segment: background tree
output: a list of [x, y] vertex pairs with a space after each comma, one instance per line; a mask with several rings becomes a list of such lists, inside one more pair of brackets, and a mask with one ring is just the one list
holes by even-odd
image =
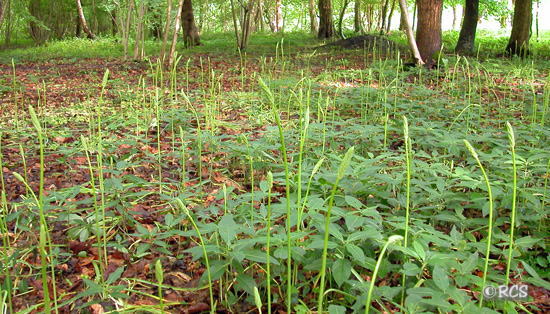
[[76, 2], [80, 25], [81, 26], [83, 31], [86, 33], [88, 38], [91, 39], [95, 39], [96, 36], [93, 34], [88, 25], [85, 17], [81, 2], [80, 0], [75, 0]]
[[310, 24], [310, 30], [312, 34], [317, 34], [319, 30], [319, 26], [317, 14], [315, 6], [315, 0], [309, 0], [309, 4], [308, 8], [309, 10]]
[[354, 7], [354, 31], [357, 33], [363, 32], [362, 18], [361, 14], [362, 16], [361, 7], [362, 9], [361, 2], [363, 1], [359, 0], [355, 0]]
[[0, 26], [2, 25], [4, 16], [4, 5], [3, 0], [0, 0]]
[[401, 21], [403, 25], [408, 41], [410, 48], [414, 58], [417, 65], [423, 65], [424, 63], [419, 51], [418, 48], [409, 19], [408, 13], [407, 4], [406, 0], [399, 0], [399, 3], [401, 11]]
[[458, 53], [468, 54], [473, 52], [475, 45], [475, 41], [477, 26], [479, 18], [479, 0], [465, 0], [464, 12], [464, 16], [459, 36], [455, 50]]
[[319, 10], [320, 20], [319, 27], [318, 38], [323, 39], [329, 38], [333, 37], [334, 33], [334, 29], [332, 11], [332, 0], [319, 0], [318, 6]]
[[184, 42], [187, 47], [192, 46], [200, 45], [200, 38], [198, 29], [195, 23], [195, 18], [194, 16], [192, 0], [184, 0], [183, 6], [182, 19], [183, 34], [184, 38]]
[[434, 57], [439, 51], [441, 47], [442, 37], [441, 21], [443, 5], [443, 0], [417, 0], [418, 14], [418, 24], [416, 34], [416, 40], [422, 60], [429, 66], [433, 65], [434, 61]]
[[531, 34], [532, 10], [532, 0], [515, 0], [514, 13], [512, 25], [512, 29], [508, 44], [506, 48], [507, 54], [524, 56], [528, 54], [529, 41]]

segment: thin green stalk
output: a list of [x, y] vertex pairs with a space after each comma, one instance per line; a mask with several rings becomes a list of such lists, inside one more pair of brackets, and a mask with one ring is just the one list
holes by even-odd
[[[98, 104], [96, 108], [97, 120], [97, 138], [98, 142], [97, 155], [97, 162], [99, 187], [101, 196], [101, 217], [102, 243], [101, 255], [103, 253], [103, 260], [105, 263], [108, 259], [107, 252], [107, 241], [106, 218], [105, 190], [104, 183], [103, 158], [103, 147], [102, 124], [102, 111], [103, 97], [108, 80], [110, 72], [107, 68], [104, 74], [102, 82], [101, 91]], [[102, 274], [104, 273], [105, 269], [105, 264], [100, 265]], [[103, 283], [103, 276], [101, 275], [99, 279]]]
[[155, 105], [156, 127], [157, 134], [156, 138], [157, 144], [157, 166], [159, 186], [159, 195], [163, 194], [162, 193], [162, 156], [161, 141], [160, 136], [161, 138], [160, 117], [159, 92], [158, 89], [155, 89], [155, 97], [154, 101]]
[[[485, 287], [486, 282], [487, 278], [487, 274], [490, 255], [491, 243], [493, 224], [493, 198], [492, 191], [489, 179], [487, 174], [481, 162], [477, 153], [472, 145], [465, 139], [464, 142], [471, 155], [476, 159], [478, 165], [482, 173], [487, 189], [488, 193], [489, 205], [489, 216], [488, 229], [487, 244], [486, 248], [482, 287]], [[479, 307], [481, 308], [483, 303], [483, 294], [481, 294], [480, 299]]]
[[516, 218], [516, 210], [517, 188], [517, 167], [515, 149], [516, 142], [513, 128], [509, 122], [506, 123], [507, 127], [508, 136], [510, 143], [510, 148], [512, 159], [513, 182], [512, 201], [511, 215], [510, 226], [510, 234], [509, 243], [507, 264], [506, 271], [506, 280], [505, 285], [508, 285], [509, 281], [509, 277], [513, 251], [514, 245], [514, 237]]
[[249, 177], [251, 188], [251, 193], [250, 191], [251, 196], [250, 205], [250, 214], [249, 212], [251, 224], [254, 220], [254, 174], [253, 157], [248, 139], [245, 135], [242, 135], [243, 140], [247, 148], [247, 152], [249, 164], [249, 170], [250, 174]]
[[[310, 123], [310, 111], [309, 106], [306, 109], [300, 122], [301, 126], [300, 139], [298, 157], [297, 181], [297, 202], [298, 206], [301, 202], [302, 182], [302, 167], [305, 144], [307, 138], [309, 125]], [[301, 110], [301, 105], [300, 108]]]
[[[410, 209], [411, 175], [412, 170], [411, 161], [411, 139], [410, 139], [408, 122], [407, 118], [403, 115], [403, 124], [405, 147], [405, 152], [406, 174], [406, 206], [405, 224], [404, 243], [404, 247], [407, 248], [408, 246], [409, 229], [410, 219]], [[406, 286], [406, 276], [407, 275], [403, 274], [402, 281], [402, 288], [401, 305], [403, 305], [404, 301]]]
[[321, 314], [323, 313], [323, 303], [325, 287], [325, 282], [327, 261], [330, 223], [331, 213], [337, 188], [341, 179], [343, 178], [348, 167], [354, 154], [354, 148], [352, 145], [345, 154], [339, 167], [336, 179], [333, 185], [331, 193], [329, 197], [329, 202], [326, 213], [324, 231], [324, 237], [322, 259], [322, 263], [320, 271], [320, 286], [318, 298], [318, 306], [317, 311]]
[[267, 222], [266, 227], [267, 238], [266, 243], [266, 278], [267, 300], [267, 304], [268, 314], [271, 314], [271, 264], [270, 266], [271, 259], [270, 255], [271, 225], [271, 217], [272, 213], [271, 209], [271, 202], [273, 182], [273, 175], [271, 171], [267, 172], [268, 194], [268, 199], [266, 219]]
[[277, 110], [273, 93], [261, 78], [259, 78], [260, 85], [266, 94], [270, 102], [273, 115], [276, 121], [278, 127], [280, 144], [281, 144], [280, 149], [282, 155], [285, 172], [286, 209], [286, 225], [287, 247], [287, 289], [286, 304], [288, 313], [291, 313], [292, 307], [292, 261], [292, 252], [291, 229], [292, 224], [291, 219], [290, 189], [290, 180], [289, 162], [287, 156], [287, 152], [284, 135], [281, 119]]
[[388, 238], [381, 251], [376, 264], [375, 267], [371, 280], [367, 294], [367, 297], [365, 305], [365, 314], [368, 314], [370, 310], [370, 306], [371, 302], [372, 294], [376, 280], [379, 269], [384, 255], [389, 245], [396, 242], [403, 240], [403, 237], [399, 235], [393, 235]]
[[180, 139], [181, 143], [181, 187], [183, 191], [185, 188], [185, 184], [187, 179], [186, 160], [186, 147], [184, 139], [184, 134], [183, 130], [181, 126], [179, 126]]
[[189, 219], [193, 227], [196, 232], [199, 239], [201, 245], [207, 273], [208, 280], [209, 284], [208, 285], [210, 300], [210, 313], [216, 313], [214, 301], [212, 279], [210, 265], [208, 255], [205, 244], [202, 237], [201, 232], [196, 223], [189, 210], [188, 209], [179, 198], [175, 198], [179, 206], [183, 211]]
[[[81, 138], [81, 142], [83, 146], [85, 153], [88, 165], [90, 176], [90, 183], [94, 205], [95, 224], [97, 224], [97, 228], [95, 228], [97, 245], [98, 250], [101, 250], [102, 246], [102, 234], [100, 225], [101, 217], [100, 206], [98, 206], [97, 191], [95, 181], [95, 177], [90, 155], [90, 148], [87, 140], [82, 136]], [[98, 260], [100, 265], [103, 265], [104, 254], [98, 254]]]
[[[43, 130], [39, 120], [32, 106], [29, 106], [29, 111], [32, 123], [37, 133], [39, 144], [39, 163], [40, 167], [39, 172], [39, 193], [37, 201], [39, 212], [40, 221], [39, 244], [39, 251], [41, 262], [41, 269], [42, 283], [44, 302], [44, 312], [49, 313], [51, 312], [50, 296], [50, 292], [48, 284], [48, 276], [47, 271], [48, 265], [46, 247], [48, 246], [49, 234], [44, 207], [44, 168], [45, 164], [44, 157], [44, 147]], [[55, 289], [56, 287], [54, 278], [55, 274], [52, 270], [52, 278], [54, 291], [52, 291], [54, 295], [54, 301], [56, 304], [56, 296]], [[20, 175], [20, 180], [25, 180]], [[57, 311], [57, 305], [56, 308], [56, 313]]]

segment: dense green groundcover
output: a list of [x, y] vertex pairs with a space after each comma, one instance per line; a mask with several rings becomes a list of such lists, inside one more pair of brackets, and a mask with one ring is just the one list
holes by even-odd
[[[0, 308], [22, 312], [57, 307], [70, 312], [80, 311], [155, 312], [208, 311], [213, 303], [218, 311], [286, 310], [289, 299], [293, 312], [305, 313], [318, 310], [324, 247], [328, 251], [322, 307], [330, 313], [364, 312], [370, 283], [377, 268], [371, 299], [372, 311], [443, 312], [505, 311], [545, 312], [550, 288], [547, 253], [550, 167], [549, 136], [550, 59], [548, 36], [533, 45], [533, 56], [524, 60], [497, 57], [506, 41], [483, 36], [476, 57], [466, 58], [444, 53], [436, 70], [405, 68], [396, 55], [385, 58], [374, 52], [318, 48], [320, 43], [304, 34], [255, 35], [246, 54], [236, 54], [229, 35], [204, 35], [204, 45], [184, 52], [177, 68], [162, 71], [155, 59], [142, 63], [111, 61], [123, 54], [114, 39], [60, 41], [41, 47], [0, 52], [2, 105], [1, 131], [2, 182], [0, 273]], [[509, 283], [529, 284], [530, 298], [521, 301], [481, 300], [481, 288]], [[62, 87], [81, 92], [81, 98], [60, 98], [56, 93]], [[383, 257], [380, 252], [392, 234], [408, 238], [390, 244]], [[68, 67], [77, 80], [69, 84], [60, 79]], [[507, 279], [511, 230], [515, 232]], [[157, 44], [147, 44], [149, 56], [159, 50]], [[444, 38], [451, 48], [456, 36], [453, 32]], [[515, 155], [511, 154], [511, 139], [515, 139]], [[40, 142], [44, 152], [44, 161], [40, 163]], [[476, 149], [468, 152], [464, 139]], [[489, 234], [491, 208], [494, 226]], [[33, 122], [28, 111], [37, 112]]]

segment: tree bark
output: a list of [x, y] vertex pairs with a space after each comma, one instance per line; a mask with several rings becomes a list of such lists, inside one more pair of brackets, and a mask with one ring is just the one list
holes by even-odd
[[392, 4], [391, 5], [390, 10], [387, 21], [386, 29], [386, 33], [389, 33], [391, 26], [392, 19], [395, 8], [396, 0], [392, 0]]
[[529, 52], [529, 41], [531, 34], [532, 10], [532, 0], [516, 0], [515, 3], [513, 20], [512, 25], [512, 29], [508, 44], [505, 51], [511, 55], [526, 56]]
[[479, 16], [479, 0], [465, 0], [464, 13], [464, 18], [455, 50], [458, 53], [468, 54], [474, 52], [476, 32]]
[[361, 0], [355, 0], [354, 7], [354, 31], [358, 33], [364, 32], [363, 31], [361, 14]]
[[80, 18], [78, 14], [77, 14], [75, 23], [76, 23], [75, 35], [76, 37], [80, 37], [81, 33], [81, 27]]
[[344, 3], [342, 8], [340, 14], [338, 22], [338, 33], [340, 37], [344, 38], [343, 31], [343, 21], [345, 13], [346, 10], [349, 3], [349, 0], [344, 0]]
[[95, 39], [96, 37], [92, 32], [88, 26], [86, 20], [80, 0], [76, 0], [76, 3], [79, 17], [82, 28], [82, 30], [86, 33], [88, 38], [91, 39]]
[[[399, 30], [404, 31], [406, 31], [406, 27], [405, 22], [404, 20], [406, 16], [404, 15], [408, 14], [408, 11], [404, 11], [401, 9], [400, 17], [400, 21]], [[405, 8], [405, 9], [409, 10], [406, 8]]]
[[162, 60], [163, 64], [166, 59], [166, 48], [171, 24], [172, 0], [167, 0], [167, 9], [165, 15], [165, 22], [162, 41], [161, 52], [160, 56]]
[[274, 28], [274, 32], [278, 32], [282, 30], [283, 23], [282, 8], [282, 0], [275, 0]]
[[4, 7], [3, 0], [0, 0], [0, 26], [1, 28], [4, 16]]
[[317, 15], [315, 7], [315, 0], [309, 0], [309, 7], [310, 25], [310, 29], [312, 34], [317, 34], [319, 30], [319, 25], [317, 17]]
[[402, 22], [404, 26], [408, 41], [412, 53], [417, 65], [423, 65], [424, 62], [418, 48], [412, 29], [411, 25], [409, 21], [408, 14], [407, 4], [406, 0], [399, 0], [400, 7], [401, 11], [401, 16]]
[[319, 27], [318, 38], [323, 39], [330, 38], [334, 36], [334, 29], [332, 11], [332, 4], [331, 0], [319, 0], [318, 6], [319, 10], [320, 18], [320, 23]]
[[387, 11], [389, 3], [389, 0], [385, 0], [383, 4], [380, 16], [379, 29], [381, 34], [384, 32], [386, 24]]
[[145, 22], [144, 20], [146, 9], [145, 2], [141, 1], [139, 5], [138, 12], [137, 20], [136, 33], [134, 49], [134, 59], [143, 60], [144, 56], [144, 26]]
[[200, 45], [200, 38], [198, 29], [195, 23], [194, 13], [193, 11], [192, 0], [184, 0], [183, 6], [182, 19], [182, 25], [184, 36], [184, 42], [186, 47], [195, 46]]
[[181, 15], [183, 10], [183, 4], [184, 0], [179, 0], [178, 9], [176, 14], [174, 30], [171, 46], [170, 51], [168, 57], [168, 66], [170, 67], [172, 66], [174, 62], [178, 35], [178, 33], [180, 26]]
[[434, 65], [434, 56], [440, 51], [442, 39], [441, 28], [442, 11], [443, 5], [443, 0], [417, 0], [418, 14], [418, 24], [416, 34], [416, 41], [418, 45], [418, 48], [423, 61], [429, 66]]

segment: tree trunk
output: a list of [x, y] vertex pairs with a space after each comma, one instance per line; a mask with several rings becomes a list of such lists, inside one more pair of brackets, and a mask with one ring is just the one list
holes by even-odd
[[383, 4], [381, 12], [380, 17], [379, 29], [381, 34], [384, 32], [386, 24], [387, 10], [388, 8], [389, 0], [385, 0]]
[[513, 18], [511, 35], [508, 44], [506, 48], [506, 52], [512, 55], [526, 56], [529, 52], [529, 40], [531, 35], [532, 9], [532, 0], [515, 0], [514, 14]]
[[180, 26], [181, 15], [183, 10], [183, 4], [184, 0], [179, 0], [178, 9], [176, 14], [174, 30], [171, 46], [170, 51], [168, 57], [168, 64], [169, 68], [173, 65], [175, 57], [176, 47], [177, 43], [178, 33]]
[[539, 17], [540, 5], [540, 1], [536, 1], [536, 5], [535, 22], [535, 29], [536, 39], [538, 42], [540, 38], [539, 35]]
[[354, 31], [358, 33], [364, 32], [363, 31], [361, 15], [361, 0], [355, 0], [354, 11]]
[[[408, 11], [405, 11], [401, 10], [400, 17], [400, 21], [399, 30], [402, 31], [406, 31], [406, 28], [405, 21], [404, 21], [406, 17], [408, 18], [408, 16], [405, 15], [408, 14]], [[407, 9], [406, 7], [405, 9]]]
[[121, 15], [121, 23], [123, 23], [123, 40], [122, 38], [124, 49], [124, 54], [125, 58], [127, 58], [129, 54], [128, 55], [129, 45], [129, 41], [130, 31], [132, 19], [132, 12], [134, 8], [134, 1], [129, 1], [129, 3], [126, 12], [126, 14], [123, 18]]
[[4, 7], [3, 0], [0, 0], [0, 26], [1, 28], [4, 16]]
[[318, 6], [319, 10], [320, 18], [320, 22], [318, 36], [320, 39], [324, 39], [333, 37], [334, 33], [334, 29], [332, 11], [332, 4], [331, 0], [319, 0]]
[[6, 0], [8, 1], [3, 4], [5, 4], [4, 13], [4, 18], [6, 19], [5, 36], [5, 43], [4, 41], [5, 46], [9, 46], [11, 39], [11, 30], [12, 26], [11, 19], [11, 0]]
[[476, 32], [479, 16], [479, 0], [465, 0], [464, 13], [464, 17], [461, 28], [459, 38], [456, 45], [455, 50], [457, 53], [461, 53], [468, 54], [474, 51]]
[[442, 11], [443, 5], [443, 0], [417, 0], [418, 14], [418, 24], [416, 34], [416, 43], [417, 41], [419, 51], [423, 61], [429, 66], [434, 65], [434, 56], [440, 51], [442, 39], [441, 28]]
[[340, 37], [344, 38], [343, 31], [343, 21], [345, 13], [346, 10], [349, 3], [349, 0], [344, 0], [344, 3], [342, 8], [340, 14], [338, 22], [338, 33], [340, 36]]
[[136, 31], [135, 43], [134, 48], [134, 59], [142, 60], [144, 56], [143, 41], [144, 43], [144, 26], [145, 22], [144, 20], [146, 7], [144, 1], [139, 3], [138, 13]]
[[114, 10], [113, 9], [110, 13], [111, 18], [112, 36], [115, 38], [118, 32], [118, 28], [117, 21], [116, 11]]
[[160, 58], [161, 58], [163, 63], [166, 59], [166, 50], [167, 42], [170, 30], [171, 22], [172, 2], [172, 0], [167, 0], [167, 8], [165, 18], [165, 22], [163, 34], [163, 35]]
[[80, 37], [81, 33], [81, 27], [80, 18], [78, 14], [77, 13], [75, 24], [76, 22], [76, 26], [75, 35], [77, 38]]
[[282, 9], [282, 5], [281, 1], [283, 0], [275, 0], [274, 24], [274, 32], [278, 32], [282, 30], [283, 22]]
[[391, 27], [391, 23], [393, 15], [395, 8], [396, 0], [393, 0], [391, 5], [390, 10], [388, 17], [386, 29], [386, 33], [389, 33]]
[[400, 5], [402, 22], [404, 25], [405, 30], [410, 48], [417, 65], [423, 65], [424, 63], [419, 51], [412, 29], [411, 25], [409, 21], [408, 14], [407, 4], [406, 0], [399, 0]]
[[79, 17], [81, 25], [83, 30], [87, 35], [88, 38], [91, 39], [95, 39], [95, 36], [91, 31], [88, 26], [86, 21], [81, 3], [81, 1], [80, 0], [76, 0], [76, 3]]
[[200, 38], [198, 28], [196, 27], [194, 15], [193, 11], [192, 0], [184, 0], [183, 6], [182, 19], [182, 25], [184, 36], [184, 42], [186, 47], [195, 46], [200, 45]]
[[317, 34], [319, 30], [319, 24], [317, 19], [317, 15], [315, 7], [315, 0], [309, 0], [309, 7], [310, 25], [310, 29], [312, 34]]

